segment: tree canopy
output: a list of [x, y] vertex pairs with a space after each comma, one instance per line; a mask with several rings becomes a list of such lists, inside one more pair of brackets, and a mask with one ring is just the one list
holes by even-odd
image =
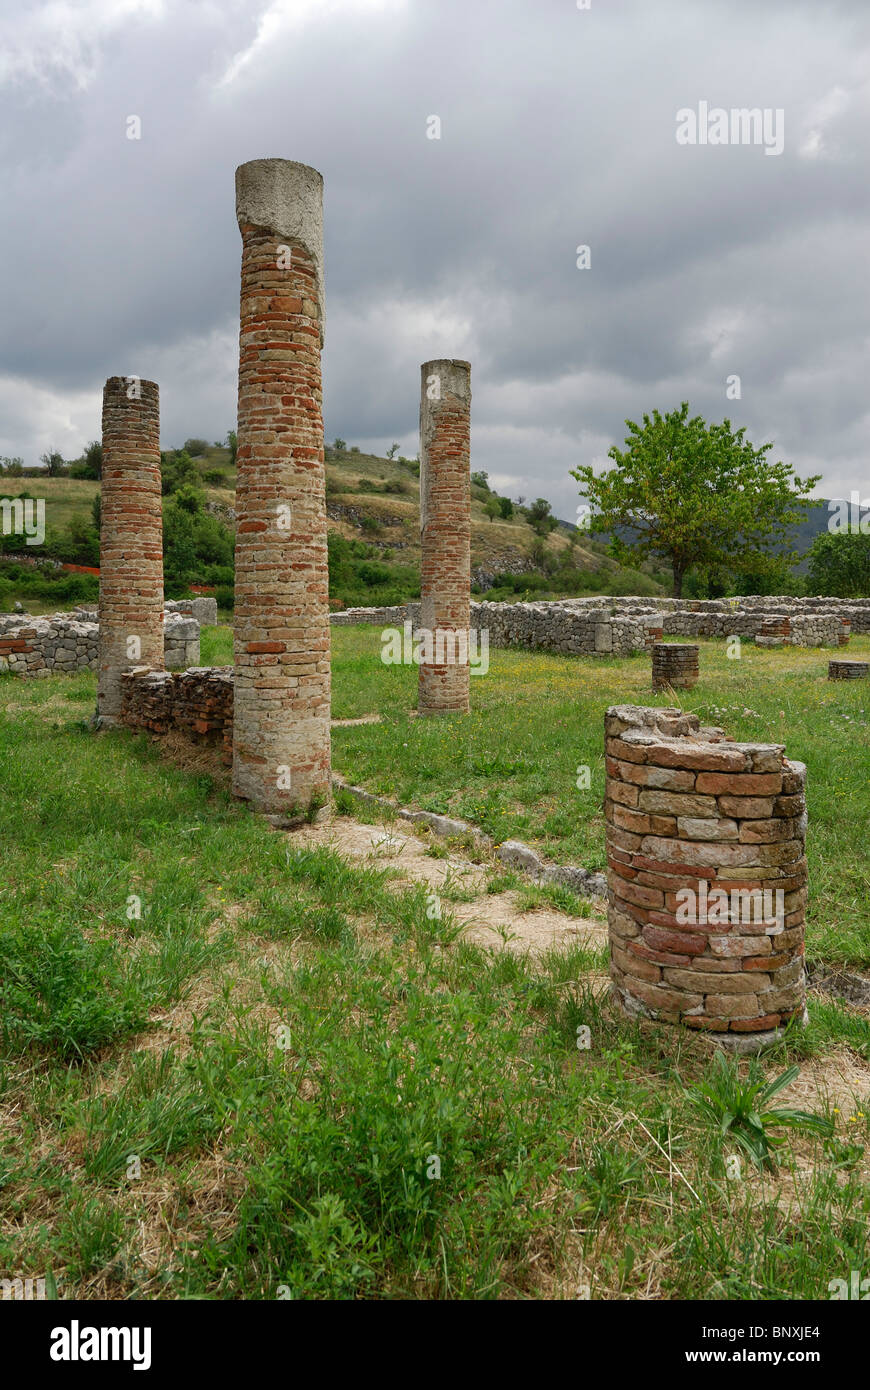
[[642, 426], [627, 419], [626, 449], [610, 448], [608, 456], [616, 466], [597, 475], [591, 465], [571, 470], [592, 509], [591, 530], [613, 532], [612, 552], [623, 564], [640, 561], [649, 554], [665, 558], [672, 568], [674, 597], [681, 596], [684, 577], [691, 567], [752, 563], [756, 569], [781, 557], [787, 546], [789, 526], [802, 519], [801, 507], [821, 475], [799, 480], [790, 464], [768, 461], [771, 442], [756, 448], [745, 438], [745, 427], [733, 431], [730, 420], [708, 425], [701, 416], [689, 417], [689, 404], [684, 401], [679, 409], [662, 416], [658, 410], [643, 416]]

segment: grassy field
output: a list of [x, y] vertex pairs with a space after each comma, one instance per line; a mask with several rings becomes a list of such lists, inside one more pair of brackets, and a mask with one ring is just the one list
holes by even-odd
[[[112, 1298], [827, 1298], [828, 1281], [867, 1268], [869, 1023], [866, 1014], [820, 996], [810, 998], [811, 1027], [784, 1040], [756, 1069], [768, 1081], [795, 1063], [801, 1075], [770, 1104], [797, 1104], [816, 1117], [811, 1127], [783, 1130], [777, 1162], [756, 1163], [741, 1146], [740, 1104], [754, 1068], [742, 1061], [719, 1075], [706, 1039], [614, 1017], [603, 987], [604, 952], [586, 943], [534, 955], [465, 940], [449, 907], [432, 921], [423, 884], [408, 884], [389, 861], [367, 869], [327, 848], [276, 832], [227, 795], [225, 777], [193, 759], [174, 767], [144, 735], [88, 732], [94, 677], [85, 674], [30, 683], [0, 676], [0, 1277], [53, 1275], [63, 1297]], [[382, 723], [334, 729], [336, 770], [405, 801], [458, 810], [502, 836], [519, 833], [557, 858], [601, 862], [601, 709], [613, 700], [648, 700], [648, 659], [596, 663], [494, 651], [490, 674], [473, 682], [475, 714], [460, 722], [410, 720], [416, 670], [382, 667], [373, 629], [334, 631], [335, 718], [382, 710]], [[824, 653], [752, 651], [737, 665], [704, 644], [705, 681], [685, 702], [744, 737], [780, 736], [810, 767], [811, 945], [828, 959], [867, 962], [867, 735], [860, 688], [823, 684]], [[205, 632], [203, 660], [226, 657], [227, 631]], [[736, 1115], [725, 1138], [700, 1086]], [[577, 765], [593, 767], [593, 791], [573, 788]]]
[[[473, 713], [463, 721], [417, 720], [411, 713], [416, 703], [417, 667], [382, 664], [380, 628], [333, 628], [336, 669], [333, 714], [341, 720], [380, 711], [381, 723], [338, 728], [333, 732], [333, 766], [341, 776], [407, 806], [456, 815], [477, 824], [499, 841], [518, 837], [558, 862], [604, 868], [604, 792], [603, 711], [614, 702], [666, 705], [672, 697], [651, 694], [649, 657], [583, 660], [512, 650], [491, 650], [489, 674], [471, 678]], [[808, 849], [811, 889], [808, 931], [809, 950], [833, 961], [870, 965], [870, 692], [862, 682], [827, 683], [828, 651], [820, 649], [763, 649], [744, 643], [740, 660], [728, 660], [724, 641], [701, 642], [701, 681], [682, 700], [683, 707], [741, 740], [785, 742], [788, 755], [808, 764]], [[232, 662], [230, 629], [215, 629], [203, 649], [204, 662]], [[869, 657], [870, 638], [853, 638], [848, 651], [858, 659]], [[579, 766], [591, 768], [591, 789], [577, 790]]]

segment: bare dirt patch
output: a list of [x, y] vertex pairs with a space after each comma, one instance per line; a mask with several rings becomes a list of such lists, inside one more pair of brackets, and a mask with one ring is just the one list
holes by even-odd
[[366, 825], [343, 817], [292, 832], [294, 844], [326, 846], [350, 859], [377, 867], [389, 867], [398, 873], [397, 883], [426, 883], [464, 927], [464, 939], [484, 946], [505, 945], [514, 951], [538, 954], [552, 947], [581, 944], [594, 947], [606, 945], [607, 929], [603, 915], [586, 919], [572, 917], [549, 906], [523, 910], [515, 892], [486, 893], [487, 870], [454, 855], [436, 859], [427, 853], [428, 843], [404, 827]]

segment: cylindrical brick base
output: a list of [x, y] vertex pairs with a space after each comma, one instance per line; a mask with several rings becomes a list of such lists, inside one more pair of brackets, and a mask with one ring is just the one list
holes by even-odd
[[323, 338], [322, 178], [316, 170], [285, 160], [269, 159], [243, 164], [236, 172], [236, 210], [243, 243], [241, 276], [235, 579], [233, 789], [263, 812], [288, 815], [309, 809], [313, 800], [326, 800], [330, 792], [330, 635], [320, 352]]
[[870, 677], [870, 663], [860, 661], [830, 660], [828, 668], [828, 679], [833, 680], [846, 680], [866, 678]]
[[695, 645], [674, 643], [654, 642], [652, 646], [652, 690], [659, 690], [667, 688], [691, 689], [695, 684], [699, 675], [699, 647]]
[[164, 662], [164, 634], [161, 473], [159, 435], [159, 393], [157, 384], [134, 377], [113, 377], [106, 381], [103, 394], [102, 421], [103, 453], [100, 514], [99, 657], [97, 716], [107, 723], [115, 722], [121, 712], [121, 673], [139, 664], [162, 670]]
[[470, 364], [460, 360], [435, 360], [422, 365], [420, 425], [421, 445], [420, 493], [421, 562], [421, 597], [420, 626], [423, 631], [419, 677], [418, 710], [424, 715], [469, 711], [470, 573]]
[[807, 893], [805, 766], [785, 759], [783, 746], [729, 743], [719, 729], [701, 728], [697, 717], [677, 710], [614, 706], [605, 713], [608, 904], [611, 974], [617, 1000], [628, 1014], [667, 1021], [714, 1034], [723, 1045], [749, 1051], [766, 1043], [791, 1019], [805, 1014], [804, 927]]

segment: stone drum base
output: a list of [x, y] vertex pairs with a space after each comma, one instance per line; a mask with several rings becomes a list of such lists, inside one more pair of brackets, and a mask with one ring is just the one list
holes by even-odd
[[610, 968], [616, 999], [624, 1012], [707, 1032], [735, 1051], [757, 1050], [791, 1020], [803, 1020], [805, 1010], [804, 923], [807, 895], [805, 767], [786, 758], [783, 745], [735, 743], [721, 729], [701, 727], [697, 716], [677, 710], [614, 706], [606, 711], [606, 824]]
[[828, 679], [837, 680], [866, 679], [870, 674], [870, 663], [858, 661], [834, 660], [829, 662]]
[[655, 642], [652, 646], [652, 690], [659, 690], [667, 688], [691, 689], [695, 684], [699, 675], [699, 646], [690, 644]]

